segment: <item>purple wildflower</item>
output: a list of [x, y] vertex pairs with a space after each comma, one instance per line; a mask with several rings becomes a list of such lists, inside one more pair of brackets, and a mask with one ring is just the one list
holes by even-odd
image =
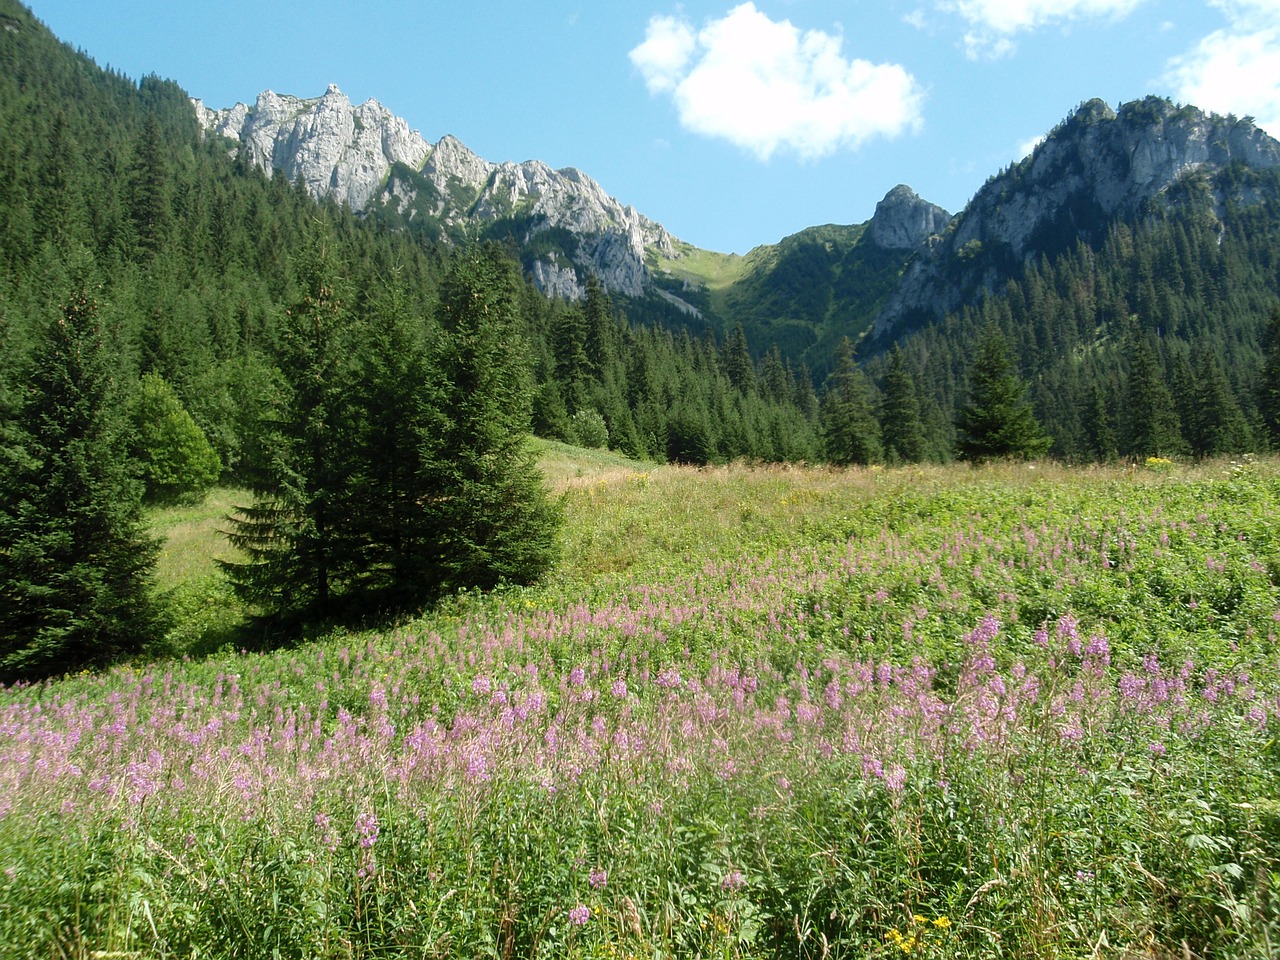
[[380, 829], [376, 816], [372, 814], [363, 814], [356, 820], [356, 826], [359, 837], [359, 843], [360, 847], [367, 849], [373, 846], [377, 839]]

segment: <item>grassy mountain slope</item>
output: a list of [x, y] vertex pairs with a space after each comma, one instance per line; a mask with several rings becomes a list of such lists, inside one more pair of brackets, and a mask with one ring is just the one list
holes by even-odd
[[718, 254], [683, 245], [674, 260], [651, 255], [649, 266], [658, 285], [705, 310], [722, 330], [741, 324], [756, 354], [762, 354], [775, 345], [796, 363], [803, 362], [820, 376], [828, 370], [838, 342], [846, 336], [856, 340], [869, 328], [879, 308], [894, 289], [910, 254], [882, 249], [867, 238], [867, 224], [817, 226], [802, 231], [775, 244], [756, 247], [744, 256]]

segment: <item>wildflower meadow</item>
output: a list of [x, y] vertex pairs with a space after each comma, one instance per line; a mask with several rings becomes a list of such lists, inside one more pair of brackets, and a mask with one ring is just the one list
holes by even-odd
[[[0, 690], [0, 957], [597, 957], [1260, 958], [1280, 953], [1280, 462], [1069, 470], [1048, 465], [870, 470], [652, 468], [613, 460], [576, 462], [549, 449], [549, 480], [565, 497], [564, 561], [542, 585], [455, 597], [427, 615], [374, 629], [336, 628], [286, 646], [200, 649], [190, 626], [230, 603], [211, 570], [187, 552], [163, 589], [187, 592], [192, 623], [176, 625], [170, 648], [110, 672]], [[177, 545], [191, 532], [177, 514], [156, 521]], [[206, 554], [226, 549], [210, 531]]]

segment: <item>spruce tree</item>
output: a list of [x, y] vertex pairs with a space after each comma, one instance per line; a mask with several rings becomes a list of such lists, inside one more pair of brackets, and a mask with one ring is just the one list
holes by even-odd
[[124, 424], [116, 375], [120, 363], [103, 328], [93, 290], [87, 280], [80, 280], [35, 345], [15, 420], [0, 446], [0, 680], [31, 679], [80, 668], [101, 665], [140, 651], [162, 632], [161, 611], [151, 592], [151, 579], [160, 545], [146, 533], [138, 485], [124, 456]]
[[442, 422], [431, 468], [435, 494], [430, 503], [437, 549], [435, 580], [444, 591], [471, 587], [490, 588], [502, 582], [529, 584], [549, 568], [558, 553], [559, 504], [549, 499], [530, 449], [530, 390], [527, 353], [517, 309], [518, 282], [513, 266], [494, 245], [457, 252], [441, 287], [439, 313], [440, 338], [434, 361], [442, 391], [439, 399]]
[[1280, 449], [1280, 305], [1273, 306], [1264, 341], [1264, 359], [1258, 395], [1258, 405], [1273, 449]]
[[1113, 462], [1118, 456], [1118, 446], [1113, 422], [1106, 399], [1100, 387], [1095, 384], [1086, 401], [1087, 405], [1082, 416], [1088, 451], [1096, 460], [1103, 462]]
[[166, 243], [173, 226], [168, 194], [172, 179], [168, 172], [162, 131], [155, 116], [149, 114], [136, 144], [131, 180], [131, 201], [130, 208], [138, 249], [144, 260], [150, 260]]
[[350, 508], [344, 522], [350, 552], [359, 558], [359, 602], [371, 606], [415, 606], [430, 598], [436, 588], [434, 577], [437, 549], [433, 515], [427, 505], [438, 495], [433, 468], [436, 442], [445, 424], [438, 411], [438, 379], [430, 364], [424, 319], [411, 317], [397, 276], [369, 303], [356, 328], [358, 343], [346, 397], [351, 407], [346, 419], [352, 425], [349, 455], [353, 466], [343, 498]]
[[300, 270], [303, 290], [298, 300], [283, 314], [277, 357], [282, 389], [264, 424], [247, 482], [255, 500], [232, 515], [229, 539], [248, 559], [222, 564], [238, 596], [270, 617], [285, 615], [328, 615], [335, 597], [349, 584], [359, 569], [360, 557], [351, 548], [345, 527], [350, 515], [347, 497], [351, 469], [348, 405], [344, 397], [350, 353], [349, 313], [338, 292], [336, 270], [324, 238], [314, 239]]
[[821, 427], [826, 457], [830, 462], [843, 465], [854, 464], [866, 465], [878, 461], [882, 455], [879, 425], [873, 415], [868, 382], [854, 362], [852, 342], [845, 336], [838, 347], [836, 365], [826, 382], [821, 403]]
[[571, 305], [558, 311], [552, 319], [551, 342], [555, 359], [554, 374], [569, 415], [582, 410], [587, 404], [587, 393], [591, 364], [586, 351], [587, 337], [587, 318], [579, 305]]
[[603, 379], [616, 360], [617, 350], [617, 326], [614, 322], [612, 302], [605, 289], [596, 276], [591, 274], [586, 281], [582, 309], [585, 318], [586, 352], [596, 379]]
[[1185, 452], [1185, 445], [1172, 395], [1167, 385], [1163, 369], [1147, 334], [1135, 326], [1129, 337], [1129, 365], [1125, 397], [1124, 422], [1124, 452], [1133, 457], [1168, 456]]
[[1032, 459], [1046, 453], [1052, 441], [1043, 432], [1026, 397], [1026, 386], [1015, 373], [1004, 338], [995, 327], [989, 327], [981, 342], [971, 370], [968, 399], [957, 413], [957, 451], [960, 459], [978, 462], [1002, 459]]
[[744, 330], [741, 324], [737, 324], [726, 339], [720, 357], [721, 366], [732, 385], [743, 393], [753, 390], [755, 385], [755, 372]]
[[895, 463], [917, 463], [924, 459], [924, 432], [919, 401], [913, 377], [900, 346], [895, 344], [890, 357], [890, 367], [884, 382], [884, 398], [881, 413], [881, 430], [886, 458]]
[[1194, 397], [1195, 407], [1193, 416], [1187, 419], [1192, 447], [1197, 456], [1208, 457], [1247, 452], [1252, 449], [1251, 432], [1220, 363], [1209, 345], [1202, 343], [1197, 345]]

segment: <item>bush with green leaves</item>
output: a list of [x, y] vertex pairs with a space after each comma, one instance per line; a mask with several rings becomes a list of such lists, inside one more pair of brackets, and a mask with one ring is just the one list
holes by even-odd
[[571, 440], [578, 445], [590, 449], [600, 449], [607, 448], [609, 443], [609, 434], [607, 426], [603, 417], [598, 411], [589, 409], [576, 412], [570, 419], [570, 428]]
[[133, 428], [131, 451], [141, 467], [148, 500], [154, 503], [175, 503], [196, 500], [218, 480], [221, 470], [219, 457], [204, 433], [185, 408], [173, 388], [159, 374], [149, 373], [141, 378], [130, 409]]

